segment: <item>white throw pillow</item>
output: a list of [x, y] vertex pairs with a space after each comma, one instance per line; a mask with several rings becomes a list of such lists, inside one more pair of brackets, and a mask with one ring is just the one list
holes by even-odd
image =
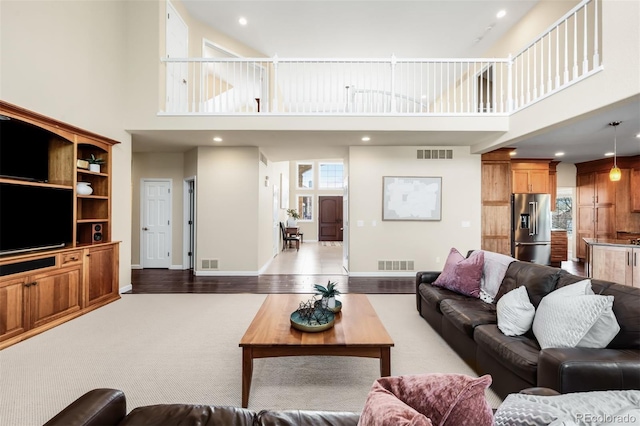
[[497, 303], [496, 309], [497, 311], [497, 325], [501, 332], [508, 336], [517, 336], [525, 334], [531, 328], [535, 314], [535, 308], [530, 302], [526, 288], [522, 285], [505, 294]]
[[612, 309], [614, 300], [614, 296], [595, 295], [591, 288], [591, 281], [587, 279], [553, 291], [542, 299], [536, 312], [533, 324], [533, 332], [542, 349], [553, 347], [561, 348], [567, 347], [605, 348], [617, 334], [620, 329]]
[[503, 279], [510, 263], [517, 260], [515, 258], [498, 253], [484, 250], [480, 250], [484, 252], [484, 259], [483, 272], [480, 284], [480, 298], [487, 303], [491, 303], [497, 294]]

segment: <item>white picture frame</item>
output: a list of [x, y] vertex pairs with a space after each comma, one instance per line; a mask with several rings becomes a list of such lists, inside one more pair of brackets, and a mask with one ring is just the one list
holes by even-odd
[[442, 206], [442, 177], [383, 176], [383, 203], [382, 220], [387, 221], [440, 221]]

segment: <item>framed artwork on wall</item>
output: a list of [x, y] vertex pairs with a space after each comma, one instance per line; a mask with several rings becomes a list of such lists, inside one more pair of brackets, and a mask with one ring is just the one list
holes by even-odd
[[382, 220], [397, 221], [441, 221], [442, 177], [399, 177], [385, 176], [383, 179], [383, 205]]
[[289, 181], [288, 176], [281, 172], [280, 177], [280, 209], [289, 209]]

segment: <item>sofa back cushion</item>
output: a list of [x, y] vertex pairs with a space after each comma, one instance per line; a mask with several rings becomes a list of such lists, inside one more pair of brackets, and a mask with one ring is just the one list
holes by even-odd
[[494, 301], [495, 304], [505, 294], [519, 286], [525, 286], [531, 303], [537, 308], [542, 298], [555, 289], [559, 278], [562, 272], [562, 269], [521, 261], [515, 261], [510, 264]]
[[[616, 336], [607, 346], [607, 348], [616, 349], [640, 349], [640, 288], [623, 285], [601, 280], [593, 279], [591, 280], [593, 292], [598, 295], [609, 295], [614, 296], [613, 308], [613, 312], [620, 327], [620, 330]], [[573, 284], [585, 278], [563, 271], [558, 280], [557, 286], [558, 288]]]

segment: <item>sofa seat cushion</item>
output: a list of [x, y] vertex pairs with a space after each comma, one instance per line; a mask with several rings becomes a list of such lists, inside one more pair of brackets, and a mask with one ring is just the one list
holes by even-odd
[[440, 309], [444, 316], [457, 328], [472, 339], [475, 327], [485, 324], [497, 324], [496, 306], [492, 304], [488, 304], [483, 302], [478, 299], [473, 299], [461, 300], [450, 299], [440, 302]]
[[555, 289], [559, 278], [563, 271], [557, 268], [520, 261], [516, 261], [509, 264], [508, 268], [499, 290], [494, 300], [495, 304], [505, 294], [519, 286], [523, 285], [526, 287], [531, 303], [537, 308], [542, 298]]
[[422, 299], [426, 302], [430, 309], [434, 309], [436, 312], [441, 313], [440, 304], [442, 301], [450, 299], [457, 300], [469, 300], [469, 297], [446, 289], [428, 284], [420, 284], [418, 290]]
[[537, 383], [537, 367], [540, 349], [536, 341], [527, 335], [519, 336], [506, 336], [498, 329], [497, 324], [488, 324], [476, 327], [474, 335], [474, 339], [479, 348], [480, 348], [496, 359], [501, 360], [502, 365], [524, 380], [533, 384]]
[[184, 425], [200, 425], [204, 426], [223, 425], [253, 425], [255, 412], [250, 410], [236, 407], [221, 407], [205, 405], [175, 404], [160, 404], [134, 408], [118, 426], [144, 425], [165, 426]]
[[357, 426], [360, 417], [359, 413], [349, 412], [317, 411], [307, 410], [262, 410], [256, 414], [255, 420], [253, 426], [268, 425], [278, 425], [282, 426], [286, 425], [307, 426]]

